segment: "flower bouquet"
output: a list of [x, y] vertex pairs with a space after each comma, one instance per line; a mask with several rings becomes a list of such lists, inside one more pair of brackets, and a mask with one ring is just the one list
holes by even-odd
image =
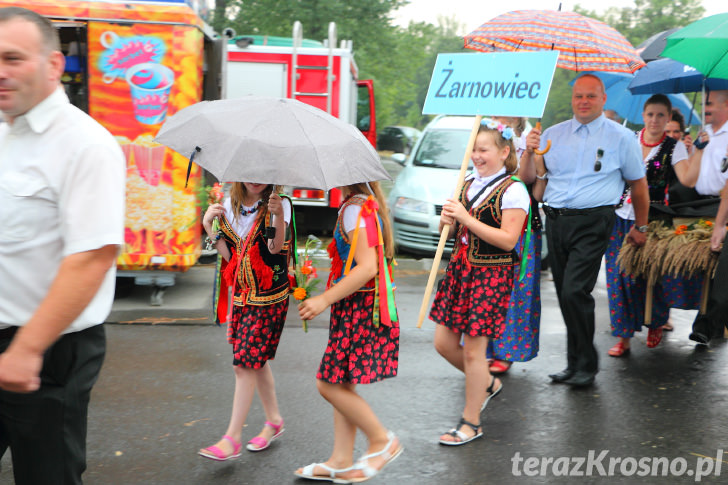
[[[203, 214], [209, 206], [216, 203], [220, 203], [224, 196], [224, 191], [221, 183], [216, 183], [211, 186], [202, 186], [198, 194], [200, 200], [201, 210]], [[216, 217], [212, 223], [212, 230], [217, 238], [215, 242], [220, 238], [216, 236], [220, 230], [218, 217]], [[212, 250], [214, 241], [208, 237], [206, 241], [206, 250]]]
[[[303, 257], [303, 262], [296, 265], [294, 274], [291, 280], [291, 285], [293, 289], [293, 297], [300, 302], [310, 297], [312, 292], [317, 288], [319, 281], [313, 258], [313, 253], [320, 248], [322, 241], [313, 235], [309, 235], [304, 246]], [[308, 329], [308, 321], [303, 320], [303, 328], [306, 333]]]

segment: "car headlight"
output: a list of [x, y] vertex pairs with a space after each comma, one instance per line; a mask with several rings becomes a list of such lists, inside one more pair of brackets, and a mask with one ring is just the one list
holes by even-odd
[[398, 209], [406, 210], [416, 212], [426, 213], [430, 213], [431, 211], [432, 204], [422, 201], [405, 197], [398, 197], [395, 202], [394, 206]]

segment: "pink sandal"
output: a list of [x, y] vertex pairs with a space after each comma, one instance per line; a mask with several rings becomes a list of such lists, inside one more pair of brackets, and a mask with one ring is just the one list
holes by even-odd
[[275, 434], [271, 437], [270, 442], [261, 436], [257, 436], [253, 438], [247, 443], [246, 448], [247, 450], [255, 452], [264, 450], [268, 448], [272, 442], [274, 440], [280, 436], [284, 431], [284, 422], [282, 419], [278, 426], [269, 421], [265, 421], [265, 426], [270, 426], [274, 430]]
[[233, 452], [227, 456], [218, 446], [213, 445], [203, 449], [198, 452], [199, 455], [206, 458], [218, 461], [224, 461], [239, 457], [241, 456], [242, 443], [236, 441], [231, 437], [223, 434], [222, 439], [226, 440], [233, 445]]

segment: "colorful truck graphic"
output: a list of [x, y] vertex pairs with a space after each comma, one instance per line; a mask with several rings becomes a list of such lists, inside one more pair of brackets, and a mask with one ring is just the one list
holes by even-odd
[[62, 81], [72, 103], [85, 110], [117, 138], [127, 159], [125, 246], [117, 261], [120, 276], [135, 276], [137, 283], [155, 285], [159, 290], [155, 301], [160, 304], [162, 287], [173, 285], [175, 273], [185, 271], [196, 263], [201, 253], [201, 230], [197, 191], [201, 182], [201, 169], [193, 167], [189, 185], [185, 188], [187, 159], [152, 141], [165, 119], [181, 109], [204, 99], [220, 99], [223, 86], [221, 74], [224, 44], [204, 21], [191, 3], [182, 0], [117, 2], [113, 1], [15, 0], [0, 0], [0, 6], [20, 6], [34, 10], [52, 20], [58, 29], [66, 59], [66, 69]]

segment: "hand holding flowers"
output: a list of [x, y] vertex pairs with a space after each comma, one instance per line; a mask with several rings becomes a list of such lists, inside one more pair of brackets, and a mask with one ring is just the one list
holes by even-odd
[[[311, 293], [316, 289], [319, 283], [316, 269], [313, 264], [313, 254], [322, 244], [321, 240], [312, 235], [309, 235], [304, 246], [303, 261], [302, 265], [297, 265], [291, 283], [293, 290], [293, 297], [300, 302], [302, 302], [311, 297]], [[308, 331], [308, 320], [302, 315], [304, 332]], [[299, 313], [303, 312], [299, 305]], [[314, 314], [309, 318], [313, 318]]]

